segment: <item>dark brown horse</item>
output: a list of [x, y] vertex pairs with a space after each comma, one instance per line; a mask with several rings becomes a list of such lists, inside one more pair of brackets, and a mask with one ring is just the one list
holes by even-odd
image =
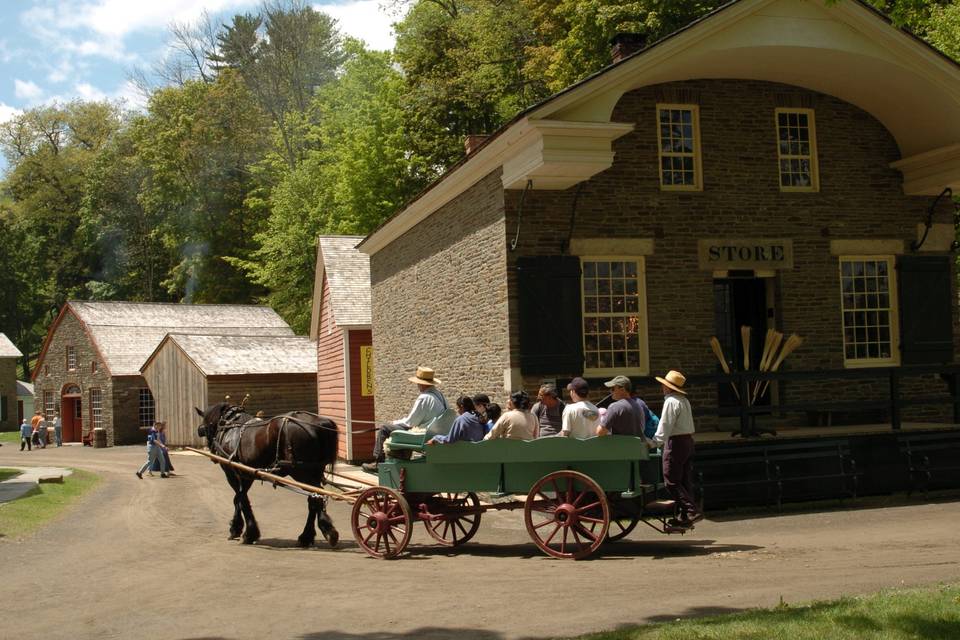
[[[223, 402], [211, 406], [205, 411], [195, 409], [204, 420], [197, 433], [206, 439], [211, 452], [239, 463], [293, 479], [315, 487], [323, 487], [326, 466], [334, 462], [337, 454], [338, 432], [336, 424], [330, 419], [306, 412], [296, 411], [270, 418], [258, 419], [244, 412], [242, 408]], [[254, 517], [247, 492], [255, 479], [221, 463], [226, 479], [234, 490], [234, 515], [230, 523], [230, 540], [242, 536], [242, 541], [247, 544], [255, 543], [260, 537], [260, 530]], [[308, 496], [308, 514], [306, 524], [298, 539], [298, 545], [308, 548], [316, 538], [315, 521], [325, 539], [334, 547], [340, 537], [325, 510], [325, 498], [317, 496]]]

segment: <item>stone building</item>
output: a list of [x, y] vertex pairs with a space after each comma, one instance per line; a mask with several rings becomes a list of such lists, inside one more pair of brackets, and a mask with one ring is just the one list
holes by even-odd
[[19, 424], [18, 413], [18, 396], [17, 363], [18, 358], [22, 357], [22, 354], [4, 334], [0, 332], [0, 431], [12, 431], [17, 429]]
[[317, 394], [320, 413], [333, 419], [340, 429], [338, 458], [353, 462], [371, 459], [374, 437], [372, 430], [374, 417], [374, 381], [370, 305], [370, 281], [369, 258], [354, 247], [364, 238], [356, 236], [320, 236], [318, 240], [315, 282], [310, 336], [317, 344]]
[[402, 416], [414, 395], [405, 378], [419, 364], [434, 367], [449, 398], [461, 392], [487, 392], [502, 402], [507, 391], [585, 375], [599, 395], [603, 381], [619, 373], [633, 377], [644, 393], [657, 397], [651, 376], [678, 368], [691, 376], [691, 396], [706, 427], [736, 398], [715, 376], [720, 368], [708, 341], [716, 335], [733, 370], [743, 368], [742, 326], [751, 327], [747, 368], [759, 367], [767, 328], [804, 337], [804, 344], [785, 361], [785, 371], [825, 372], [817, 380], [776, 381], [763, 401], [782, 405], [781, 421], [810, 419], [805, 410], [838, 399], [854, 405], [843, 420], [877, 421], [881, 416], [869, 403], [887, 399], [895, 367], [902, 396], [936, 395], [941, 401], [904, 407], [905, 420], [952, 422], [956, 376], [916, 372], [910, 366], [951, 364], [960, 348], [950, 199], [937, 195], [960, 186], [960, 67], [860, 1], [739, 0], [658, 42], [630, 53], [620, 46], [615, 64], [519, 114], [358, 246], [370, 259], [377, 418]]
[[69, 301], [64, 306], [49, 330], [34, 369], [33, 379], [37, 406], [50, 418], [56, 410], [62, 414], [64, 441], [78, 441], [89, 436], [91, 428], [105, 428], [109, 445], [139, 443], [143, 438], [142, 428], [152, 425], [157, 416], [154, 398], [139, 369], [167, 334], [173, 332], [203, 335], [293, 336], [291, 328], [270, 308], [244, 305], [203, 305]]

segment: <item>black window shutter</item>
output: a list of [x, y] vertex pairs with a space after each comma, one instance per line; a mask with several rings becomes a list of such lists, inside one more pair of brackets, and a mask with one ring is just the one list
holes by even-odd
[[901, 342], [901, 364], [931, 364], [953, 362], [953, 311], [951, 302], [952, 294], [951, 283], [953, 264], [949, 256], [931, 256], [905, 255], [898, 259]]
[[575, 256], [528, 256], [517, 259], [517, 275], [519, 306], [520, 362], [522, 372], [534, 374], [581, 374], [583, 367], [582, 321], [581, 310], [581, 278], [580, 259]]

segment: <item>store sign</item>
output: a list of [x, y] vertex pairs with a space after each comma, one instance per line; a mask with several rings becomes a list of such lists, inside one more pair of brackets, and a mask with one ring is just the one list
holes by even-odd
[[793, 269], [793, 253], [792, 240], [786, 239], [707, 239], [698, 241], [698, 251], [699, 267], [704, 270], [756, 270]]
[[361, 396], [374, 396], [374, 379], [372, 346], [360, 346], [360, 361], [361, 383], [360, 388], [361, 392]]

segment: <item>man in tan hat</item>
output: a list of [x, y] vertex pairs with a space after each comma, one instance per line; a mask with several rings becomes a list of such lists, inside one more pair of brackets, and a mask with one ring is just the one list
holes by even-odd
[[362, 464], [363, 470], [373, 473], [378, 472], [378, 463], [385, 460], [384, 449], [384, 443], [393, 431], [427, 426], [432, 420], [442, 414], [448, 407], [447, 401], [436, 386], [442, 382], [435, 377], [433, 368], [418, 366], [415, 375], [408, 378], [410, 382], [416, 383], [420, 392], [409, 414], [404, 418], [385, 425], [378, 426], [373, 454], [376, 461], [369, 463]]
[[703, 517], [697, 508], [693, 498], [692, 460], [694, 453], [694, 425], [691, 407], [684, 388], [686, 377], [681, 373], [672, 369], [663, 377], [655, 377], [661, 383], [664, 396], [664, 404], [658, 428], [653, 438], [654, 445], [663, 447], [662, 461], [664, 481], [667, 489], [677, 504], [678, 518], [670, 521], [671, 525], [687, 529]]

